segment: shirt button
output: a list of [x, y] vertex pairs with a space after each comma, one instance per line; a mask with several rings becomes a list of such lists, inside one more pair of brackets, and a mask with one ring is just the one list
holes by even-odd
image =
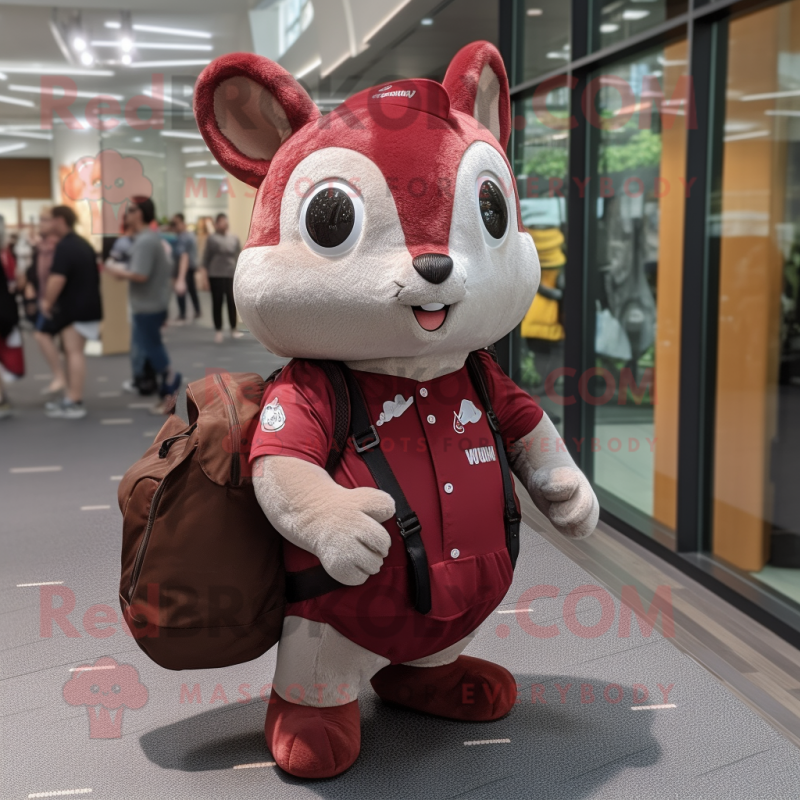
[[428, 390], [424, 387], [420, 389], [420, 392], [419, 392], [422, 397], [427, 397], [428, 395]]
[[427, 418], [427, 422], [430, 424], [435, 424], [436, 420], [435, 416], [433, 415], [428, 415]]
[[445, 492], [449, 494], [453, 492], [454, 488], [453, 484], [448, 482], [443, 487]]
[[461, 552], [457, 549], [452, 549], [450, 553], [450, 556], [455, 559], [459, 557]]

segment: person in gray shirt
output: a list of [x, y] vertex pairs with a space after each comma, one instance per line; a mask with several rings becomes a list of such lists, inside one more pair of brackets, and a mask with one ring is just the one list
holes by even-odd
[[165, 324], [172, 290], [172, 264], [167, 245], [157, 231], [151, 230], [150, 225], [155, 220], [155, 206], [150, 198], [133, 197], [126, 208], [125, 221], [134, 237], [128, 266], [115, 262], [107, 262], [106, 267], [116, 277], [130, 281], [129, 298], [132, 322], [131, 343], [131, 357], [135, 382], [144, 375], [147, 361], [159, 377], [159, 394], [163, 400], [153, 409], [157, 413], [169, 413], [183, 378], [171, 368], [170, 360], [161, 336], [161, 328]]
[[193, 304], [196, 319], [201, 318], [201, 308], [196, 284], [197, 256], [197, 244], [195, 234], [187, 229], [184, 214], [179, 212], [173, 215], [171, 222], [171, 227], [175, 232], [175, 242], [173, 246], [173, 253], [176, 264], [177, 276], [175, 289], [179, 312], [178, 320], [182, 322], [186, 321], [187, 293]]
[[233, 280], [237, 262], [241, 249], [240, 239], [235, 235], [228, 233], [228, 219], [226, 214], [220, 212], [215, 219], [215, 233], [208, 237], [203, 256], [203, 265], [208, 275], [209, 285], [212, 295], [213, 316], [216, 333], [214, 342], [221, 343], [223, 339], [223, 322], [222, 317], [223, 301], [227, 304], [229, 321], [233, 338], [239, 338], [243, 335], [237, 331], [237, 315], [233, 291]]

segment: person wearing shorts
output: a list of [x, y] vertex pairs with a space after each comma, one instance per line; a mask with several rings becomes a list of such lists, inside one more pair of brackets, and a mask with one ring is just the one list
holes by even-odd
[[53, 229], [59, 240], [54, 252], [52, 263], [40, 303], [36, 331], [52, 336], [60, 335], [65, 355], [67, 381], [63, 398], [47, 403], [45, 409], [48, 417], [78, 419], [86, 415], [83, 398], [86, 370], [84, 347], [87, 339], [98, 339], [102, 311], [97, 256], [90, 244], [74, 231], [78, 216], [69, 206], [57, 206], [52, 209]]

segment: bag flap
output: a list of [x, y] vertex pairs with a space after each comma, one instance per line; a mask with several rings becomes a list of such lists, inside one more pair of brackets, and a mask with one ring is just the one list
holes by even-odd
[[198, 460], [208, 479], [219, 485], [235, 485], [250, 480], [249, 453], [253, 435], [258, 422], [262, 398], [265, 390], [265, 381], [256, 373], [238, 373], [216, 372], [190, 384], [187, 389], [187, 407], [190, 425], [197, 422], [199, 435]]

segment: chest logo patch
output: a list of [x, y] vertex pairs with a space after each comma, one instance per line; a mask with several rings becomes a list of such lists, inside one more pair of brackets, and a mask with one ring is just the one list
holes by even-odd
[[383, 406], [383, 410], [380, 414], [378, 419], [375, 425], [380, 426], [394, 418], [401, 416], [412, 404], [414, 399], [413, 396], [405, 399], [398, 393], [393, 400], [384, 402]]
[[267, 403], [262, 410], [260, 419], [262, 431], [270, 433], [279, 431], [286, 425], [286, 417], [285, 412], [276, 396], [271, 403]]
[[478, 447], [469, 449], [464, 452], [470, 465], [476, 465], [480, 463], [496, 462], [496, 453], [493, 446], [488, 446], [484, 447]]
[[469, 423], [477, 423], [481, 418], [482, 414], [481, 410], [477, 408], [471, 400], [465, 399], [461, 402], [460, 410], [454, 413], [454, 418], [453, 427], [456, 433], [461, 434], [465, 432], [464, 426]]

